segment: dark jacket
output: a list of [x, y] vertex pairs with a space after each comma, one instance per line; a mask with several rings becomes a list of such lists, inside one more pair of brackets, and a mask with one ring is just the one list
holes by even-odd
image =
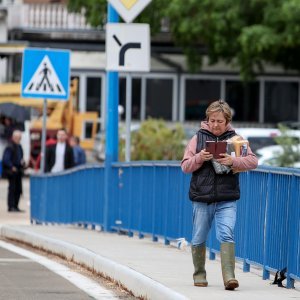
[[[3, 155], [2, 162], [3, 168], [3, 172], [2, 176], [7, 178], [15, 174], [23, 174], [24, 167], [23, 154], [23, 150], [21, 145], [17, 144], [16, 144], [12, 142], [5, 149]], [[12, 169], [14, 166], [17, 170], [17, 172], [13, 172]]]
[[[51, 172], [52, 169], [55, 163], [56, 155], [56, 145], [51, 145], [53, 146], [46, 147], [45, 166], [45, 172]], [[74, 159], [73, 150], [69, 144], [67, 142], [65, 150], [64, 163], [64, 170], [74, 167]]]
[[[190, 184], [189, 196], [192, 201], [210, 203], [231, 200], [237, 200], [240, 198], [239, 175], [231, 172], [227, 174], [216, 174], [213, 166], [211, 161], [206, 161], [199, 169], [192, 173], [192, 176]], [[210, 140], [219, 141], [226, 140], [236, 135], [235, 131], [228, 131], [224, 133], [218, 137], [214, 135], [210, 132], [204, 129], [200, 129], [197, 134], [197, 144], [196, 153], [198, 153], [205, 148], [205, 141]]]

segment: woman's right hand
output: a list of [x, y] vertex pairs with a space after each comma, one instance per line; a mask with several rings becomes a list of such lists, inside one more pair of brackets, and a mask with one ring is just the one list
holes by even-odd
[[203, 161], [208, 161], [212, 159], [213, 157], [214, 156], [205, 150], [207, 149], [202, 149], [200, 152], [200, 156]]

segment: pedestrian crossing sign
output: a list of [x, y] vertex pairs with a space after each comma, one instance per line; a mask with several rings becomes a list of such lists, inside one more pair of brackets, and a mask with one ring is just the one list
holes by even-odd
[[22, 77], [22, 97], [39, 98], [50, 99], [67, 100], [69, 97], [70, 73], [70, 51], [66, 50], [55, 50], [27, 48], [25, 49], [23, 54]]

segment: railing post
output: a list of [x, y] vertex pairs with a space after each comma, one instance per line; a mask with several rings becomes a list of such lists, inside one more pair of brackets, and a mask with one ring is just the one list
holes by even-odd
[[269, 279], [270, 275], [270, 273], [267, 269], [267, 264], [268, 252], [270, 235], [269, 232], [269, 227], [270, 225], [268, 223], [270, 218], [271, 210], [270, 205], [270, 201], [272, 193], [272, 184], [271, 186], [272, 178], [272, 174], [269, 172], [268, 174], [267, 187], [266, 207], [265, 216], [265, 229], [264, 240], [263, 259], [263, 280], [265, 280]]
[[248, 247], [249, 249], [249, 233], [248, 235], [249, 229], [249, 213], [251, 208], [250, 205], [250, 172], [247, 172], [246, 177], [247, 178], [246, 183], [246, 197], [245, 202], [246, 200], [245, 218], [244, 223], [244, 227], [242, 231], [244, 233], [244, 237], [245, 237], [244, 241], [243, 262], [243, 272], [249, 272], [250, 270], [250, 265], [251, 264], [247, 263], [247, 257], [249, 252]]
[[288, 249], [287, 258], [287, 283], [286, 288], [294, 288], [294, 279], [290, 275], [292, 272], [295, 263], [295, 259], [297, 255], [296, 250], [296, 245], [298, 240], [296, 235], [299, 235], [299, 226], [296, 221], [297, 219], [297, 203], [299, 199], [299, 191], [296, 180], [296, 176], [293, 175], [291, 184], [291, 188], [289, 196], [288, 211], [288, 228], [289, 236], [287, 248]]
[[[132, 222], [133, 224], [133, 212], [135, 209], [133, 203], [132, 191], [134, 187], [133, 187], [132, 183], [129, 188], [129, 199], [128, 208], [129, 216], [128, 221], [129, 219], [128, 226], [129, 224], [128, 231], [128, 235], [129, 237], [133, 237], [134, 234], [133, 233], [132, 226], [133, 228]], [[128, 182], [134, 182], [133, 173], [133, 166], [131, 166], [129, 167], [129, 171], [130, 181]]]
[[[119, 99], [118, 72], [107, 72], [107, 88], [106, 93], [107, 97], [106, 114], [106, 136], [105, 159], [105, 171], [104, 190], [105, 188], [104, 197], [104, 207], [103, 214], [104, 226], [104, 230], [109, 231], [111, 224], [111, 212], [109, 209], [109, 202], [113, 201], [109, 198], [114, 188], [113, 184], [112, 175], [113, 177], [112, 164], [113, 162], [118, 161], [118, 105]], [[119, 18], [117, 13], [112, 6], [108, 4], [108, 23], [117, 23]]]
[[156, 168], [157, 168], [154, 164], [153, 167], [153, 178], [152, 195], [152, 240], [153, 242], [157, 242], [158, 240], [158, 238], [156, 234], [155, 233], [156, 225], [155, 227], [156, 221], [156, 207], [157, 199], [155, 198], [158, 196], [154, 193], [157, 191], [156, 182]]
[[[168, 238], [168, 234], [167, 236], [168, 230], [168, 212], [170, 212], [169, 205], [170, 201], [169, 200], [169, 189], [167, 189], [166, 192], [166, 197], [165, 202], [166, 202], [164, 214], [165, 214], [164, 222], [163, 227], [164, 225], [164, 243], [165, 245], [169, 245], [170, 244], [170, 240]], [[167, 180], [167, 186], [169, 186], [170, 180], [170, 176], [169, 167], [168, 165], [166, 174]]]
[[144, 166], [141, 166], [140, 173], [140, 187], [139, 194], [140, 192], [139, 206], [137, 210], [138, 214], [138, 236], [140, 239], [144, 238], [144, 234], [142, 229], [143, 215], [143, 199], [144, 179], [145, 178], [144, 171]]
[[215, 260], [216, 255], [215, 252], [212, 251], [212, 247], [209, 247], [209, 260]]

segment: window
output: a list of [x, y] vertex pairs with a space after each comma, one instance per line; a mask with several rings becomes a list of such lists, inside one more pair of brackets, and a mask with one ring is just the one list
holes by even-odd
[[20, 66], [22, 66], [22, 55], [20, 54], [16, 54], [12, 56], [11, 55], [12, 63], [12, 71], [11, 78], [9, 78], [9, 81], [16, 82], [20, 82], [21, 80], [21, 70]]
[[83, 126], [83, 139], [91, 139], [93, 135], [93, 122], [91, 121], [84, 121]]
[[167, 120], [172, 120], [173, 86], [173, 79], [166, 79], [160, 78], [156, 79], [148, 78], [146, 82], [146, 118], [150, 117], [155, 118], [161, 118]]
[[285, 82], [269, 81], [265, 81], [265, 95], [264, 118], [265, 122], [275, 123], [285, 121], [298, 121], [298, 92], [299, 87], [297, 82]]
[[99, 113], [101, 115], [100, 113], [101, 109], [101, 78], [93, 77], [87, 77], [87, 89], [86, 93], [87, 97], [86, 104], [86, 111], [95, 111]]
[[187, 79], [186, 83], [185, 118], [187, 120], [205, 120], [205, 112], [207, 107], [211, 102], [220, 98], [220, 80], [191, 79]]
[[141, 119], [140, 118], [141, 102], [141, 79], [133, 79], [132, 84], [132, 90], [133, 88], [132, 95], [132, 119], [137, 120]]
[[228, 103], [234, 110], [233, 120], [236, 121], [246, 122], [244, 121], [253, 122], [259, 122], [259, 82], [252, 82], [247, 84], [243, 84], [243, 82], [237, 81], [226, 80], [226, 95], [225, 99]]
[[[138, 120], [140, 119], [141, 99], [141, 79], [139, 78], [132, 78], [132, 119], [134, 120]], [[124, 113], [120, 116], [122, 120], [125, 120], [126, 116], [126, 78], [120, 78], [119, 81], [120, 94], [119, 95], [119, 101], [120, 105], [122, 105], [124, 109]]]

